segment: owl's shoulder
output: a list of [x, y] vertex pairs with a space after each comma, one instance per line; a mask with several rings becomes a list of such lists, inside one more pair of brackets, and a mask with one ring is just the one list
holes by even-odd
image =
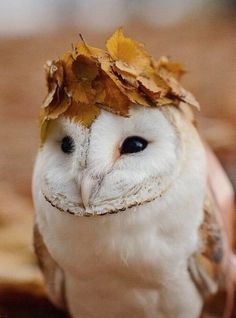
[[66, 306], [64, 290], [64, 274], [62, 270], [53, 258], [49, 252], [45, 244], [41, 233], [40, 232], [37, 221], [34, 226], [33, 236], [34, 240], [34, 247], [35, 251], [38, 261], [40, 267], [44, 275], [49, 298], [55, 305], [61, 309], [66, 310]]
[[212, 194], [209, 190], [204, 201], [204, 214], [203, 221], [199, 229], [199, 233], [200, 243], [198, 251], [191, 256], [189, 260], [189, 271], [197, 287], [205, 300], [205, 306], [204, 310], [208, 311], [208, 302], [212, 300], [211, 296], [220, 292], [227, 292], [228, 259], [227, 240], [223, 227], [223, 222], [218, 207]]

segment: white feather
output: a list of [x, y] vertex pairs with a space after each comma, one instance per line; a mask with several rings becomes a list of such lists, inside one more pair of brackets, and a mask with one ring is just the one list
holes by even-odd
[[[51, 254], [65, 273], [67, 303], [73, 317], [100, 318], [112, 317], [159, 318], [197, 318], [200, 314], [203, 301], [189, 275], [187, 267], [189, 257], [198, 249], [198, 229], [203, 217], [203, 202], [206, 184], [206, 169], [204, 151], [197, 133], [194, 128], [179, 111], [172, 107], [161, 110], [137, 107], [132, 109], [130, 118], [124, 118], [103, 111], [89, 130], [77, 124], [61, 119], [55, 123], [43, 148], [39, 153], [34, 172], [33, 192], [39, 228]], [[119, 157], [114, 160], [114, 152], [118, 149], [125, 138], [133, 135], [140, 135], [150, 142], [146, 149], [139, 153]], [[90, 187], [91, 193], [86, 209], [82, 204], [80, 186], [85, 175], [93, 176], [95, 181]], [[75, 139], [76, 151], [70, 155], [63, 154], [60, 149], [60, 141], [67, 133]], [[101, 216], [95, 215], [123, 209], [126, 211]], [[76, 215], [59, 211], [59, 209], [66, 211], [68, 209]], [[46, 200], [45, 196], [50, 202], [59, 208], [54, 207]]]

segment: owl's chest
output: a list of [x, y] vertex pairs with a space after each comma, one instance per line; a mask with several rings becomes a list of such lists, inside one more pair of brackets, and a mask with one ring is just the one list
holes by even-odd
[[[80, 218], [79, 223], [74, 220], [70, 225], [70, 232], [65, 230], [68, 220], [62, 222], [54, 218], [54, 223], [50, 225], [55, 228], [49, 232], [57, 237], [55, 243], [55, 237], [48, 239], [49, 247], [54, 257], [64, 270], [65, 274], [67, 302], [73, 317], [105, 317], [143, 317], [147, 318], [166, 317], [197, 317], [201, 306], [201, 300], [189, 276], [187, 268], [187, 259], [196, 246], [196, 237], [187, 235], [188, 231], [183, 228], [180, 235], [178, 227], [164, 226], [158, 216], [146, 211], [146, 218], [135, 221], [135, 211], [131, 212], [129, 217], [115, 215], [111, 222], [107, 221], [106, 216], [93, 219]], [[145, 211], [141, 211], [145, 217]]]

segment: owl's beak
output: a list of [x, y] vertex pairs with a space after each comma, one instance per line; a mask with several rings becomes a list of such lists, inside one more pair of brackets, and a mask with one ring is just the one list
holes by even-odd
[[92, 191], [95, 187], [98, 181], [89, 174], [84, 174], [81, 181], [81, 188], [80, 186], [81, 197], [83, 204], [85, 208], [89, 206], [89, 200], [91, 196], [92, 192]]

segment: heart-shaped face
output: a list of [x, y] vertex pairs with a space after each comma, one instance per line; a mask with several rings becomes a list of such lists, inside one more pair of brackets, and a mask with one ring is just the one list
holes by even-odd
[[41, 189], [45, 199], [58, 209], [67, 212], [79, 215], [104, 214], [122, 211], [134, 206], [141, 205], [162, 196], [172, 185], [181, 173], [184, 164], [185, 150], [183, 145], [194, 129], [191, 124], [179, 110], [171, 106], [160, 109], [154, 109], [135, 106], [130, 110], [130, 118], [118, 116], [103, 110], [89, 129], [62, 116], [51, 124], [46, 140], [39, 152], [40, 167]]

